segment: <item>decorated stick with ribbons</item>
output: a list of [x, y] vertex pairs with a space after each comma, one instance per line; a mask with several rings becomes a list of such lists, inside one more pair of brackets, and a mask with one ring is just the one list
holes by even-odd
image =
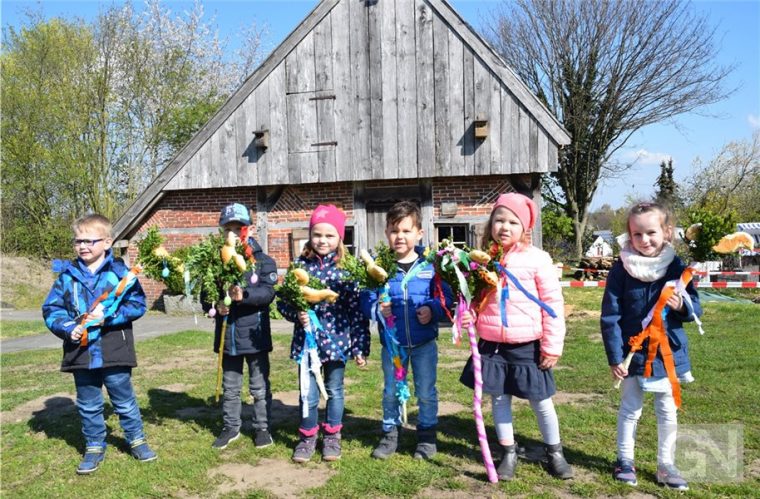
[[[90, 342], [98, 340], [100, 329], [95, 327], [101, 324], [104, 319], [114, 314], [118, 308], [126, 291], [132, 287], [137, 281], [137, 276], [142, 270], [141, 266], [138, 264], [132, 267], [121, 279], [114, 289], [107, 291], [100, 295], [92, 305], [89, 312], [82, 317], [80, 324], [83, 328], [82, 335], [80, 341], [80, 347], [86, 347]], [[96, 311], [100, 312], [97, 319], [88, 319]], [[89, 328], [94, 328], [90, 332]]]
[[319, 331], [325, 331], [311, 305], [325, 301], [332, 303], [339, 297], [336, 292], [326, 288], [319, 280], [309, 275], [306, 270], [292, 263], [281, 285], [277, 287], [278, 295], [297, 310], [307, 312], [309, 319], [309, 325], [304, 328], [304, 343], [299, 357], [297, 361], [299, 365], [299, 381], [300, 397], [302, 401], [302, 416], [307, 418], [309, 409], [307, 400], [310, 387], [310, 377], [309, 372], [313, 374], [319, 390], [323, 398], [327, 401], [328, 397], [321, 371], [321, 362], [319, 355], [316, 338]]
[[[377, 310], [376, 319], [384, 324], [383, 331], [384, 338], [394, 366], [395, 394], [401, 408], [401, 419], [403, 423], [407, 423], [408, 419], [407, 402], [411, 396], [407, 380], [406, 358], [396, 336], [396, 318], [393, 314], [386, 318]], [[363, 249], [360, 252], [360, 258], [364, 264], [368, 278], [372, 279], [379, 292], [379, 302], [384, 303], [390, 303], [390, 293], [388, 281], [390, 273], [375, 261], [367, 251]], [[386, 248], [379, 246], [378, 251], [381, 262], [389, 258], [382, 259], [382, 255]], [[361, 288], [362, 279], [358, 279]]]
[[[485, 266], [490, 260], [490, 255], [478, 250], [459, 249], [447, 240], [443, 240], [436, 249], [429, 252], [428, 260], [432, 262], [436, 270], [436, 278], [447, 282], [458, 297], [458, 304], [453, 324], [454, 341], [458, 344], [461, 333], [462, 314], [472, 310], [473, 295], [493, 285], [497, 276]], [[482, 364], [474, 325], [471, 322], [467, 329], [474, 375], [473, 411], [480, 448], [489, 481], [495, 483], [499, 480], [488, 443], [482, 411]]]

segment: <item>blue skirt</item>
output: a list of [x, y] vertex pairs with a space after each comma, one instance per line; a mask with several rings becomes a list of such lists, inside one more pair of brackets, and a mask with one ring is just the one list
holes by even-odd
[[[552, 397], [556, 392], [556, 385], [551, 369], [543, 370], [538, 367], [540, 355], [540, 344], [538, 340], [526, 343], [513, 344], [493, 342], [485, 340], [480, 340], [478, 345], [482, 360], [483, 393], [495, 396], [509, 394], [523, 399], [534, 400], [542, 400]], [[459, 381], [474, 390], [474, 371], [472, 365], [472, 356], [467, 361]]]

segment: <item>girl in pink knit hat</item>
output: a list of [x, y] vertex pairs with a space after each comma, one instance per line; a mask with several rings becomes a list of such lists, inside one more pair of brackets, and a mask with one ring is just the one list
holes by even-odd
[[[319, 279], [326, 287], [338, 292], [339, 298], [333, 303], [323, 302], [313, 306], [313, 312], [318, 324], [312, 323], [307, 312], [299, 311], [283, 300], [278, 300], [278, 309], [286, 319], [294, 323], [294, 330], [291, 348], [291, 358], [298, 361], [304, 353], [304, 343], [307, 327], [314, 332], [328, 398], [322, 427], [324, 435], [322, 449], [323, 461], [334, 461], [341, 458], [341, 433], [344, 408], [344, 373], [347, 360], [353, 358], [359, 367], [365, 365], [370, 343], [368, 321], [362, 313], [359, 304], [359, 288], [356, 282], [346, 279], [347, 273], [340, 265], [347, 251], [343, 243], [346, 215], [334, 205], [318, 205], [312, 213], [309, 226], [309, 239], [302, 253], [296, 260], [310, 275]], [[304, 463], [311, 459], [316, 449], [319, 426], [318, 410], [319, 392], [314, 374], [310, 373], [308, 396], [299, 402], [302, 416], [299, 428], [299, 441], [292, 456], [293, 462]]]
[[[530, 244], [528, 234], [535, 224], [538, 212], [535, 202], [521, 194], [509, 193], [498, 196], [484, 231], [482, 247], [489, 251], [499, 270], [501, 285], [481, 299], [478, 314], [465, 313], [462, 318], [463, 329], [474, 322], [479, 336], [479, 348], [482, 358], [483, 392], [492, 395], [494, 421], [499, 442], [503, 448], [503, 456], [496, 472], [501, 480], [512, 480], [517, 463], [517, 447], [514, 436], [511, 405], [513, 395], [528, 400], [536, 416], [545, 446], [548, 471], [558, 478], [567, 479], [573, 476], [573, 470], [564, 458], [560, 438], [558, 418], [551, 398], [556, 391], [552, 370], [562, 353], [565, 333], [563, 297], [551, 256]], [[470, 358], [459, 381], [474, 389], [474, 374]]]

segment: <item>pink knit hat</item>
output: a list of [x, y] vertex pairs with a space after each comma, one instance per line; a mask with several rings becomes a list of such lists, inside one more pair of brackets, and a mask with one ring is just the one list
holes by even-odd
[[345, 234], [345, 227], [346, 215], [334, 205], [318, 205], [314, 210], [311, 216], [309, 224], [309, 231], [315, 225], [321, 223], [328, 223], [334, 227], [343, 241]]
[[500, 206], [508, 209], [516, 215], [522, 224], [525, 231], [531, 230], [535, 226], [538, 210], [536, 204], [529, 198], [521, 194], [515, 193], [507, 193], [499, 196], [496, 201], [493, 208], [494, 210]]

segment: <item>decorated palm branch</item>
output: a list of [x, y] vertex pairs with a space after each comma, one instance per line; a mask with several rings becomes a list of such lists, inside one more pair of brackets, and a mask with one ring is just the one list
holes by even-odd
[[[467, 247], [459, 248], [448, 240], [443, 240], [436, 247], [429, 250], [427, 258], [434, 266], [436, 277], [449, 285], [457, 298], [458, 304], [453, 328], [454, 342], [459, 343], [461, 335], [461, 315], [472, 310], [474, 296], [482, 296], [499, 283], [499, 279], [493, 268], [494, 262], [489, 254], [479, 250], [474, 250]], [[482, 455], [489, 481], [495, 483], [498, 479], [486, 435], [482, 411], [482, 364], [477, 342], [475, 327], [471, 321], [467, 329], [474, 373], [473, 411]]]
[[305, 310], [309, 317], [309, 324], [304, 330], [304, 343], [299, 356], [296, 360], [299, 365], [299, 385], [303, 417], [307, 417], [309, 408], [307, 400], [310, 387], [310, 372], [313, 374], [322, 397], [327, 401], [328, 397], [321, 372], [321, 363], [316, 339], [319, 332], [324, 330], [313, 308], [316, 304], [325, 301], [332, 303], [338, 298], [338, 293], [324, 286], [320, 280], [310, 274], [298, 264], [292, 262], [281, 284], [276, 288], [278, 297], [300, 312]]
[[[648, 339], [647, 356], [644, 367], [644, 377], [652, 377], [652, 364], [659, 351], [670, 383], [676, 407], [681, 407], [681, 396], [680, 383], [677, 376], [673, 356], [667, 336], [667, 326], [665, 319], [668, 310], [667, 301], [672, 295], [679, 295], [688, 306], [689, 311], [694, 309], [686, 288], [693, 278], [701, 259], [707, 258], [711, 251], [721, 254], [734, 253], [743, 248], [752, 249], [754, 244], [752, 237], [743, 231], [721, 236], [721, 231], [710, 223], [694, 223], [685, 231], [684, 238], [693, 261], [684, 270], [679, 279], [666, 283], [657, 301], [642, 322], [642, 331], [629, 339], [630, 350], [623, 363], [624, 369], [628, 369], [635, 353], [643, 349], [644, 344]], [[697, 325], [700, 334], [705, 334], [699, 319], [692, 311], [692, 317]], [[620, 385], [619, 379], [614, 385], [617, 389]]]

